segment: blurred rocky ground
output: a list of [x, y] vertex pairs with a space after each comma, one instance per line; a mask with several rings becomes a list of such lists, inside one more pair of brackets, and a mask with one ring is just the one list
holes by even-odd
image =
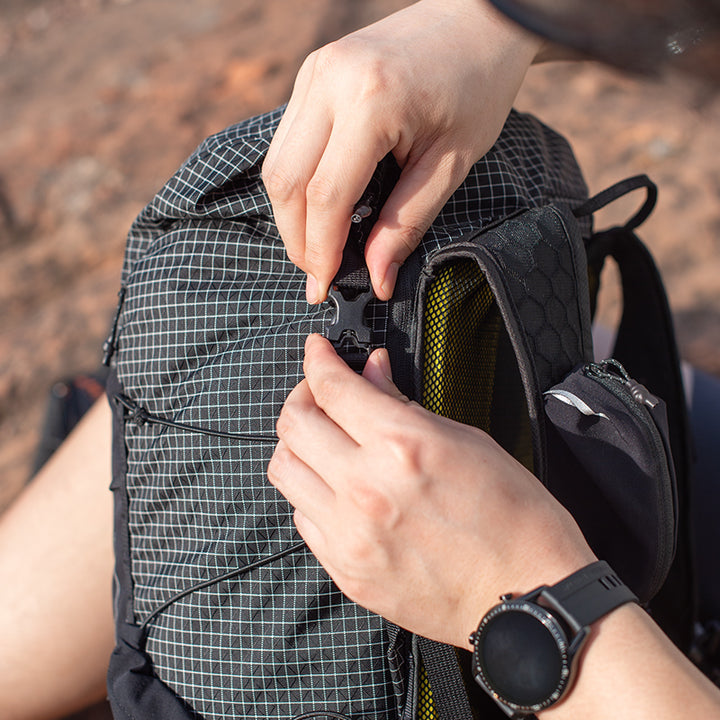
[[[276, 106], [288, 98], [298, 66], [310, 50], [407, 3], [396, 0], [182, 0], [4, 0], [0, 14], [0, 510], [7, 504], [27, 479], [50, 386], [63, 377], [97, 368], [116, 298], [125, 234], [132, 219], [203, 137], [235, 121]], [[593, 193], [627, 175], [647, 171], [660, 186], [660, 207], [641, 230], [665, 274], [684, 355], [705, 369], [720, 372], [720, 99], [680, 78], [653, 83], [631, 79], [590, 64], [557, 64], [532, 68], [517, 104], [566, 134], [574, 146]], [[613, 214], [619, 219], [641, 200], [635, 197]], [[611, 291], [604, 313], [611, 317], [615, 300]]]

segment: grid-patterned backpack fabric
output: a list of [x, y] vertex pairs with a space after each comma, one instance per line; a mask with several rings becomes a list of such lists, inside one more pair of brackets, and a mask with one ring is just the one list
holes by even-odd
[[[301, 378], [303, 341], [310, 332], [323, 332], [333, 313], [330, 305], [309, 306], [304, 300], [304, 276], [286, 257], [260, 176], [261, 164], [283, 108], [231, 127], [205, 141], [137, 218], [129, 233], [116, 323], [107, 347], [113, 370], [108, 392], [114, 398], [115, 610], [118, 641], [109, 672], [109, 694], [117, 718], [297, 719], [304, 718], [411, 718], [416, 711], [416, 669], [411, 638], [342, 596], [294, 531], [291, 508], [266, 480], [266, 466], [274, 448], [274, 425], [285, 398]], [[494, 148], [476, 166], [439, 215], [398, 282], [407, 289], [419, 280], [411, 274], [460, 238], [529, 208], [575, 206], [585, 195], [585, 187], [567, 142], [533, 118], [513, 112]], [[395, 332], [396, 318], [410, 307], [402, 299], [391, 306], [375, 303], [371, 319], [374, 337], [395, 348], [401, 387], [413, 387], [407, 344]]]

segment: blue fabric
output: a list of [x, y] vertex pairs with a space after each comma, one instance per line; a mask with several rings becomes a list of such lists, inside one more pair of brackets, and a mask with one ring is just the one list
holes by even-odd
[[720, 559], [718, 554], [720, 550], [720, 379], [694, 369], [691, 403], [691, 424], [696, 452], [691, 508], [695, 559], [698, 581], [699, 620], [720, 619]]

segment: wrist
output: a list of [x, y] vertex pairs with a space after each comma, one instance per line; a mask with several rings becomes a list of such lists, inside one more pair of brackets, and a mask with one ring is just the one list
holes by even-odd
[[487, 32], [492, 28], [494, 39], [503, 46], [526, 67], [535, 62], [537, 57], [546, 51], [549, 44], [546, 40], [530, 32], [505, 16], [489, 0], [474, 0], [473, 4], [482, 29]]
[[[503, 575], [490, 583], [484, 567], [478, 569], [476, 576], [478, 580], [466, 593], [464, 598], [465, 602], [456, 625], [459, 631], [457, 645], [462, 648], [472, 650], [473, 646], [468, 636], [477, 629], [479, 621], [497, 604], [501, 595], [508, 594], [518, 597], [526, 594], [541, 586], [553, 586], [598, 559], [585, 542], [557, 544], [545, 547], [540, 540], [532, 544], [527, 544], [522, 547], [535, 547], [535, 553], [524, 552], [522, 556], [523, 564], [508, 562], [503, 563]], [[557, 548], [563, 546], [568, 551], [565, 556], [558, 553]], [[488, 587], [492, 587], [494, 592], [488, 592]], [[512, 566], [517, 569], [511, 572]]]
[[637, 598], [605, 562], [595, 560], [552, 586], [543, 585], [522, 596], [504, 595], [499, 603], [486, 614], [471, 637], [473, 645], [473, 674], [477, 683], [486, 690], [507, 714], [520, 718], [554, 707], [571, 693], [583, 653], [598, 621], [627, 603], [637, 603]]
[[516, 59], [519, 65], [530, 66], [539, 54], [544, 53], [550, 44], [544, 39], [535, 35], [505, 16], [488, 0], [421, 0], [415, 5], [423, 5], [431, 11], [452, 19], [460, 32], [469, 34], [482, 57], [486, 57], [489, 43], [507, 50], [508, 55]]

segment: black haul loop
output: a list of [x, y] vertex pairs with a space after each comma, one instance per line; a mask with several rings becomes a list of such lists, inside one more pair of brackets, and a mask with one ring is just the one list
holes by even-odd
[[573, 214], [578, 218], [589, 216], [621, 197], [635, 190], [643, 188], [648, 192], [644, 203], [641, 207], [626, 223], [624, 227], [629, 230], [633, 230], [637, 228], [646, 220], [653, 210], [657, 201], [657, 186], [651, 181], [647, 175], [641, 174], [621, 181], [592, 197], [573, 210]]

